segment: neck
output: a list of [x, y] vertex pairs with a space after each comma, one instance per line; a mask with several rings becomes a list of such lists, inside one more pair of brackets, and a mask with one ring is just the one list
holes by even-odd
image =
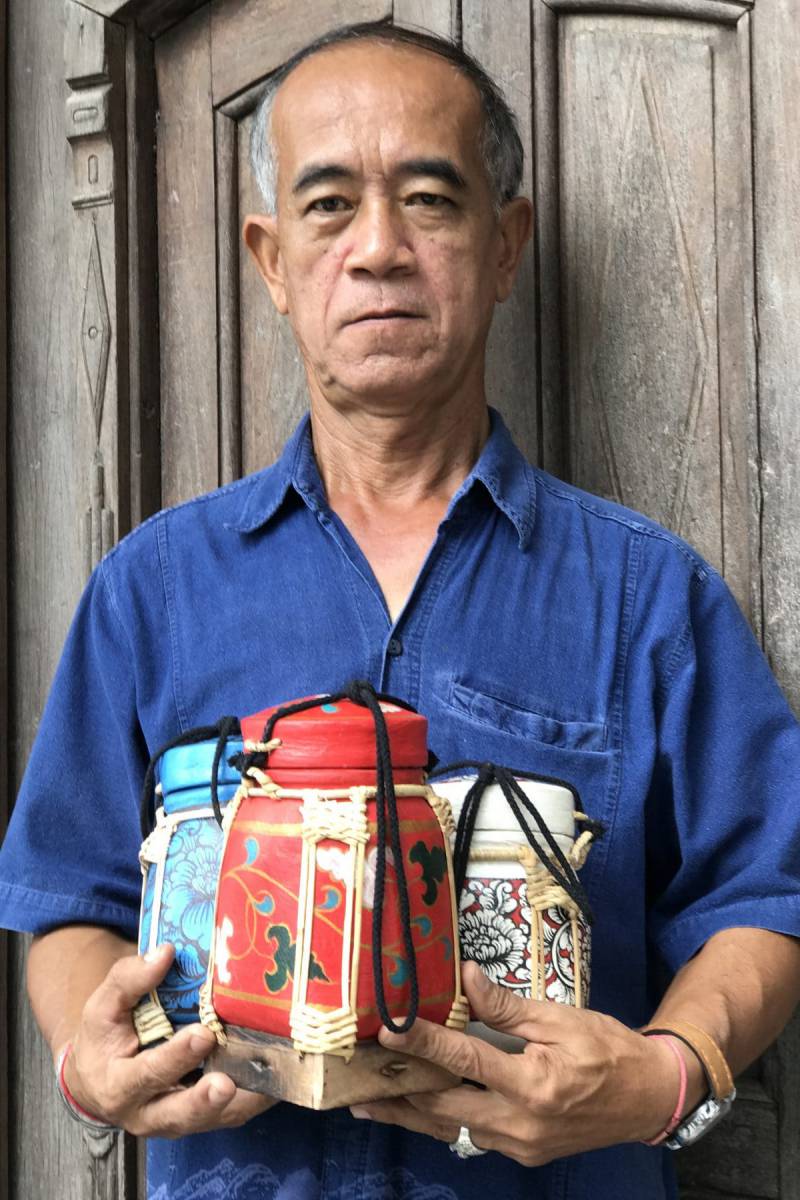
[[421, 406], [390, 415], [353, 408], [343, 411], [312, 397], [311, 416], [314, 451], [328, 499], [334, 510], [341, 499], [364, 506], [409, 510], [425, 500], [437, 499], [446, 504], [475, 465], [489, 432], [489, 415], [483, 395], [468, 404], [459, 396], [431, 410]]

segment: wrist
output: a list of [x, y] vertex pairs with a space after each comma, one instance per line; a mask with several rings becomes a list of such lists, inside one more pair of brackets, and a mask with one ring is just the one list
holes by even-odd
[[117, 1131], [117, 1127], [110, 1124], [90, 1110], [83, 1101], [79, 1080], [76, 1080], [75, 1059], [72, 1044], [68, 1042], [60, 1049], [56, 1062], [56, 1080], [59, 1093], [65, 1106], [72, 1117], [86, 1127], [88, 1131], [98, 1136]]
[[689, 1069], [678, 1040], [667, 1035], [655, 1035], [648, 1038], [649, 1063], [646, 1068], [657, 1097], [645, 1136], [640, 1139], [647, 1145], [653, 1146], [661, 1144], [675, 1131], [687, 1110], [689, 1078]]

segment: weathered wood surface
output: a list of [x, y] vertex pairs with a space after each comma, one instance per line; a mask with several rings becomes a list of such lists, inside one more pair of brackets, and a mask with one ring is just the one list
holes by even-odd
[[163, 36], [156, 44], [156, 67], [160, 117], [158, 128], [157, 157], [160, 334], [161, 338], [161, 420], [162, 502], [170, 505], [216, 487], [219, 481], [217, 373], [216, 224], [213, 121], [211, 101], [210, 6], [204, 7]]
[[456, 41], [460, 40], [461, 10], [460, 0], [394, 0], [393, 9], [393, 24], [422, 29]]
[[209, 0], [79, 0], [84, 6], [105, 17], [117, 20], [134, 20], [139, 28], [149, 36], [155, 38], [205, 4]]
[[[19, 781], [71, 615], [85, 577], [84, 534], [92, 459], [97, 440], [97, 421], [79, 381], [81, 322], [89, 256], [81, 260], [80, 276], [72, 273], [69, 250], [74, 212], [73, 152], [65, 137], [64, 68], [65, 11], [61, 5], [12, 1], [9, 25], [8, 96], [12, 123], [8, 146], [9, 238], [15, 250], [9, 264], [10, 308], [9, 377], [12, 402], [10, 412], [10, 538], [14, 584], [12, 595], [12, 676], [17, 682], [13, 700], [12, 781]], [[24, 942], [15, 938], [10, 973], [9, 1027], [14, 1035], [10, 1050], [12, 1078], [18, 1081], [13, 1098], [9, 1145], [15, 1172], [12, 1196], [32, 1200], [58, 1195], [60, 1200], [86, 1200], [86, 1154], [76, 1127], [62, 1114], [53, 1087], [52, 1064], [23, 999]]]
[[65, 0], [64, 65], [69, 91], [66, 104], [66, 135], [72, 149], [73, 181], [71, 200], [74, 210], [67, 250], [76, 298], [80, 298], [76, 370], [76, 399], [92, 453], [83, 461], [87, 491], [87, 507], [84, 522], [84, 567], [86, 576], [116, 541], [118, 527], [126, 531], [130, 522], [128, 359], [127, 175], [126, 164], [124, 31], [70, 0]]
[[359, 21], [383, 19], [391, 14], [391, 0], [307, 0], [302, 5], [293, 0], [213, 0], [211, 22], [212, 54], [212, 85], [213, 103], [218, 104], [264, 78], [309, 41], [338, 26]]
[[543, 0], [552, 9], [563, 13], [574, 12], [624, 13], [652, 16], [674, 16], [689, 19], [716, 21], [734, 24], [753, 7], [755, 0], [612, 0]]
[[156, 86], [153, 42], [141, 32], [132, 29], [126, 43], [126, 78], [128, 217], [130, 471], [130, 522], [134, 526], [160, 507], [161, 495], [160, 447], [160, 356], [158, 318], [157, 254], [157, 219], [155, 179]]
[[352, 1058], [346, 1061], [338, 1054], [314, 1054], [298, 1055], [290, 1040], [263, 1034], [235, 1026], [227, 1026], [228, 1039], [225, 1046], [216, 1046], [205, 1065], [205, 1071], [221, 1071], [229, 1075], [239, 1087], [316, 1110], [324, 1110], [409, 1095], [416, 1092], [438, 1091], [456, 1086], [458, 1078], [433, 1062], [390, 1050], [373, 1041], [358, 1044]]
[[[528, 456], [535, 462], [539, 455], [536, 342], [537, 299], [534, 278], [534, 243], [530, 240], [524, 251], [514, 289], [508, 300], [496, 309], [488, 347], [486, 384], [488, 400], [504, 414], [513, 433]], [[532, 121], [530, 4], [525, 0], [509, 0], [501, 7], [489, 0], [461, 0], [463, 47], [474, 55], [500, 84], [516, 116], [525, 153], [525, 163], [522, 190], [528, 196], [532, 195], [533, 159]]]
[[563, 19], [560, 43], [562, 176], [562, 228], [572, 477], [583, 486], [647, 513], [685, 537], [726, 574], [745, 612], [753, 613], [749, 526], [758, 516], [749, 507], [748, 440], [754, 403], [751, 369], [752, 319], [748, 154], [732, 149], [749, 136], [742, 104], [748, 76], [736, 27], [627, 17], [574, 16]]

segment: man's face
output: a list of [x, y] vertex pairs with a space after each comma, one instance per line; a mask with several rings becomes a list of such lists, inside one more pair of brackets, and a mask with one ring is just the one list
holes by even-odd
[[288, 313], [313, 385], [334, 402], [370, 401], [383, 411], [451, 389], [477, 373], [482, 377], [483, 352], [495, 301], [508, 295], [513, 275], [506, 235], [493, 210], [489, 184], [479, 148], [481, 105], [474, 86], [445, 61], [425, 52], [372, 42], [331, 48], [301, 63], [281, 87], [275, 101], [272, 126], [278, 164], [277, 222], [262, 217], [253, 237], [244, 230], [280, 311]]

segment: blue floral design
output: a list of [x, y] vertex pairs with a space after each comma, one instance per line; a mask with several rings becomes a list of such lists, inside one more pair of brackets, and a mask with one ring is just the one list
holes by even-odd
[[[282, 1181], [268, 1166], [259, 1163], [237, 1168], [227, 1157], [212, 1168], [198, 1171], [185, 1180], [173, 1191], [163, 1184], [148, 1193], [148, 1200], [300, 1200], [319, 1195], [319, 1181], [308, 1168], [293, 1172]], [[374, 1172], [347, 1182], [329, 1194], [329, 1200], [457, 1200], [457, 1194], [444, 1184], [421, 1182], [406, 1168], [395, 1168], [387, 1172]]]
[[200, 989], [207, 972], [213, 924], [215, 899], [222, 845], [222, 834], [216, 822], [210, 819], [189, 819], [179, 825], [171, 840], [167, 859], [159, 925], [158, 941], [173, 943], [176, 949], [175, 961], [158, 992], [163, 1005], [176, 1019], [190, 1020], [196, 1015]]
[[149, 946], [153, 902], [155, 887], [155, 868], [154, 864], [148, 864], [148, 871], [144, 886], [143, 897], [140, 919], [139, 942], [139, 952], [144, 953], [148, 950]]
[[148, 1193], [148, 1200], [275, 1200], [281, 1182], [274, 1172], [264, 1164], [254, 1164], [237, 1168], [231, 1160], [226, 1158], [212, 1168], [200, 1170], [187, 1179], [175, 1191], [169, 1190], [166, 1184], [161, 1184], [157, 1190]]

